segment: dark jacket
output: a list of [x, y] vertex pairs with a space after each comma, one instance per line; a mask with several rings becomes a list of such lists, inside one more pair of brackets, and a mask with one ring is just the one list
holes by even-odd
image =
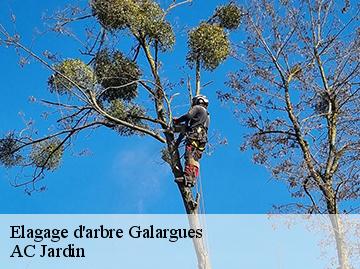
[[180, 122], [185, 122], [188, 127], [190, 131], [200, 126], [204, 128], [206, 132], [207, 132], [210, 122], [210, 117], [208, 112], [206, 108], [200, 105], [195, 105], [190, 109], [188, 113], [184, 115], [177, 119], [177, 122], [182, 123]]

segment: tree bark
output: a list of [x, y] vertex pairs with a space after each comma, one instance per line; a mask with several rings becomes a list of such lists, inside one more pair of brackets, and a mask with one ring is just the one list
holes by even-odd
[[[194, 199], [193, 194], [191, 188], [187, 187], [180, 183], [178, 186], [184, 205], [188, 218], [189, 225], [191, 229], [203, 229], [202, 225], [201, 227], [198, 211], [198, 206], [194, 207], [193, 204]], [[204, 237], [200, 238], [193, 238], [193, 243], [198, 263], [198, 269], [211, 269], [211, 264], [208, 252], [205, 244]], [[183, 171], [182, 167], [179, 153], [177, 149], [172, 149], [174, 147], [168, 146], [168, 150], [173, 150], [174, 154], [171, 156], [172, 160], [171, 166], [174, 177], [179, 177], [183, 176]], [[175, 138], [171, 135], [167, 135], [167, 139], [169, 139], [168, 145], [174, 145], [174, 140], [172, 143], [171, 140]], [[205, 231], [203, 230], [203, 237], [204, 235]]]
[[[158, 119], [162, 122], [166, 123], [166, 115], [163, 103], [165, 98], [160, 77], [158, 73], [156, 61], [152, 56], [150, 50], [143, 37], [139, 36], [138, 39], [143, 49], [151, 70], [156, 85], [155, 94], [155, 107]], [[188, 217], [189, 225], [191, 229], [201, 229], [197, 205], [194, 209], [193, 204], [194, 198], [191, 189], [180, 183], [178, 186]], [[176, 143], [175, 135], [171, 132], [164, 132], [168, 151], [170, 154], [170, 167], [175, 178], [182, 177], [184, 173], [182, 168], [180, 155]], [[193, 238], [193, 242], [198, 262], [198, 269], [211, 269], [210, 261], [203, 238]], [[200, 66], [198, 63], [196, 75], [197, 86], [196, 93], [200, 94]], [[162, 128], [167, 129], [168, 125], [162, 124]]]
[[327, 209], [331, 223], [335, 241], [336, 247], [339, 266], [338, 269], [350, 269], [349, 263], [349, 259], [347, 249], [347, 244], [346, 244], [344, 231], [342, 221], [340, 217], [338, 208], [335, 202], [334, 195], [332, 191], [328, 191], [323, 194], [326, 198], [327, 204]]
[[329, 215], [332, 225], [332, 229], [333, 229], [336, 246], [339, 265], [339, 269], [350, 269], [349, 263], [349, 259], [347, 249], [347, 245], [345, 241], [345, 237], [342, 222], [340, 216], [337, 214], [331, 214]]
[[[198, 263], [198, 268], [201, 269], [211, 269], [211, 264], [208, 252], [207, 251], [205, 243], [203, 238], [193, 238], [193, 242], [197, 257]], [[203, 229], [199, 221], [199, 216], [197, 212], [192, 213], [188, 215], [189, 224], [192, 229]], [[203, 231], [203, 235], [204, 233], [206, 231]]]

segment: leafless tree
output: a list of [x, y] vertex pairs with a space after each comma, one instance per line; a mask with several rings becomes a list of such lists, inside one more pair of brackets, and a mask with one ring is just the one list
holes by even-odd
[[287, 184], [292, 195], [296, 199], [295, 203], [275, 207], [280, 212], [325, 213], [330, 214], [336, 238], [340, 268], [348, 268], [341, 224], [337, 214], [344, 212], [349, 213], [359, 209], [352, 206], [359, 200], [360, 190], [359, 167], [360, 139], [359, 100], [360, 47], [359, 8], [358, 3], [352, 4], [329, 0], [251, 0], [247, 6], [243, 7], [243, 36], [237, 46], [237, 52], [235, 56], [239, 61], [239, 71], [231, 74], [228, 84], [233, 89], [229, 92], [218, 92], [221, 100], [235, 102], [236, 115], [251, 132], [246, 135], [242, 149], [252, 149], [254, 162], [265, 166], [271, 171], [273, 179], [283, 181]]

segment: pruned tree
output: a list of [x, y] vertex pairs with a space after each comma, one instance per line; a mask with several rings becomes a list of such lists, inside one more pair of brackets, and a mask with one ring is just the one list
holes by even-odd
[[359, 98], [360, 50], [359, 5], [330, 0], [291, 0], [287, 1], [253, 0], [243, 9], [243, 38], [238, 44], [237, 58], [239, 59], [239, 71], [230, 74], [229, 85], [233, 91], [219, 92], [220, 99], [234, 102], [236, 106], [236, 113], [242, 124], [250, 130], [241, 149], [252, 149], [255, 163], [266, 166], [270, 170], [273, 179], [285, 182], [288, 186], [292, 196], [296, 199], [295, 203], [275, 207], [280, 212], [323, 213], [330, 214], [337, 245], [340, 268], [349, 268], [340, 219], [337, 214], [344, 212], [348, 213], [358, 211], [353, 205], [359, 201], [360, 193], [359, 162], [360, 142]]
[[[91, 0], [88, 7], [69, 6], [63, 11], [57, 13], [50, 19], [54, 22], [52, 29], [58, 33], [73, 37], [83, 45], [79, 58], [58, 59], [48, 52], [42, 55], [30, 49], [22, 43], [17, 33], [11, 33], [0, 24], [0, 44], [11, 47], [46, 66], [52, 73], [48, 80], [48, 88], [57, 98], [53, 100], [42, 100], [43, 104], [54, 110], [59, 117], [56, 122], [56, 131], [39, 138], [30, 123], [20, 132], [11, 132], [0, 140], [0, 161], [6, 168], [19, 167], [32, 170], [32, 176], [15, 182], [16, 187], [24, 186], [28, 192], [37, 191], [37, 182], [41, 180], [47, 172], [57, 169], [65, 150], [72, 144], [79, 132], [102, 127], [111, 129], [123, 136], [136, 135], [146, 135], [165, 145], [162, 154], [163, 159], [168, 163], [175, 178], [181, 177], [184, 173], [175, 134], [172, 130], [172, 84], [163, 79], [162, 74], [167, 70], [161, 61], [163, 53], [171, 53], [175, 40], [175, 33], [171, 23], [166, 16], [176, 7], [192, 2], [188, 0], [181, 2], [174, 1], [165, 9], [153, 0]], [[230, 52], [229, 31], [238, 27], [240, 20], [240, 10], [233, 3], [217, 8], [212, 18], [189, 31], [187, 63], [190, 67], [195, 69], [195, 80], [188, 79], [188, 91], [192, 95], [191, 85], [193, 80], [196, 87], [195, 94], [199, 94], [201, 90], [200, 75], [202, 70], [212, 71], [226, 59]], [[192, 228], [200, 227], [198, 216], [198, 206], [194, 206], [192, 190], [182, 184], [177, 184]], [[194, 239], [199, 268], [211, 268], [209, 258], [202, 239]], [[83, 40], [69, 27], [73, 23], [81, 23], [85, 25], [87, 21], [96, 22], [95, 27], [84, 27], [87, 39]], [[121, 37], [133, 45], [131, 58], [116, 45]], [[139, 61], [148, 65], [140, 69]]]

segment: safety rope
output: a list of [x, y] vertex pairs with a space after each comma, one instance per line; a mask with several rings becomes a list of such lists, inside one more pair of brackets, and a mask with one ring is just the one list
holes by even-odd
[[196, 185], [196, 192], [199, 193], [200, 197], [199, 204], [199, 210], [200, 216], [199, 221], [200, 219], [200, 224], [202, 227], [204, 231], [203, 235], [204, 245], [206, 253], [209, 257], [210, 253], [210, 251], [209, 244], [206, 231], [207, 231], [206, 214], [205, 207], [205, 203], [202, 180], [201, 175], [201, 174], [199, 171], [198, 182]]

